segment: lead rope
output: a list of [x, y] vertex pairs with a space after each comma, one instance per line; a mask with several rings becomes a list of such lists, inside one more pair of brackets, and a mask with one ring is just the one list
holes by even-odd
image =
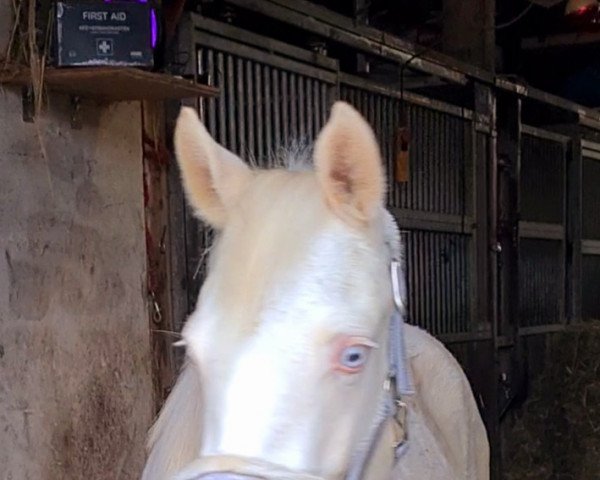
[[345, 480], [361, 480], [387, 423], [391, 419], [402, 433], [394, 446], [395, 462], [406, 452], [408, 446], [407, 423], [407, 406], [402, 400], [403, 396], [412, 395], [414, 391], [407, 358], [404, 337], [404, 316], [406, 312], [404, 299], [406, 292], [405, 282], [401, 281], [402, 270], [400, 262], [395, 259], [391, 261], [390, 270], [395, 308], [390, 319], [388, 352], [389, 370], [383, 391], [383, 399], [377, 412], [375, 426], [370, 436], [368, 447], [364, 452], [360, 452], [353, 460]]

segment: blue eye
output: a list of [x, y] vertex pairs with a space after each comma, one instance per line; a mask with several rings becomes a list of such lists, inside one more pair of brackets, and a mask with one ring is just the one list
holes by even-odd
[[347, 369], [354, 370], [358, 369], [364, 365], [367, 359], [368, 352], [369, 348], [364, 345], [352, 345], [347, 347], [342, 351], [340, 361], [340, 365]]
[[367, 361], [369, 353], [372, 348], [378, 348], [378, 344], [366, 337], [344, 335], [340, 335], [334, 339], [332, 354], [332, 366], [333, 370], [339, 373], [350, 374], [355, 374], [361, 372]]

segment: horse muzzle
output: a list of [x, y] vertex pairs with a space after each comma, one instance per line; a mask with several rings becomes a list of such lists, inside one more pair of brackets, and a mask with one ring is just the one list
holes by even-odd
[[206, 474], [202, 474], [196, 477], [197, 480], [264, 480], [260, 477], [250, 476], [231, 473], [210, 473]]
[[223, 455], [216, 455], [201, 458], [195, 461], [174, 476], [172, 480], [324, 480], [323, 478], [307, 473], [294, 471], [262, 460], [241, 458], [243, 457]]

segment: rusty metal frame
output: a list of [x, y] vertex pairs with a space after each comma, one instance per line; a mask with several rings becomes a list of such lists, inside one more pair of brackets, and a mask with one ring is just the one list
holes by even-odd
[[394, 98], [401, 99], [409, 103], [417, 105], [448, 114], [448, 115], [468, 120], [472, 120], [477, 117], [472, 110], [454, 105], [408, 91], [401, 92], [399, 88], [382, 85], [359, 76], [346, 73], [340, 71], [339, 76], [339, 82], [355, 87], [367, 90], [373, 93], [385, 95]]
[[[331, 98], [338, 96], [340, 85], [345, 84], [397, 99], [401, 99], [411, 104], [452, 117], [463, 119], [469, 127], [470, 137], [474, 140], [476, 136], [482, 134], [489, 136], [493, 130], [491, 111], [481, 109], [477, 112], [409, 92], [401, 93], [395, 88], [378, 84], [353, 75], [340, 72], [337, 61], [323, 55], [315, 57], [313, 53], [234, 26], [225, 24], [196, 14], [189, 14], [184, 20], [184, 42], [188, 49], [194, 51], [192, 65], [199, 65], [197, 45], [229, 52], [237, 57], [247, 58], [301, 74], [310, 74], [331, 84], [330, 93]], [[403, 226], [426, 231], [461, 234], [469, 236], [472, 251], [476, 242], [473, 236], [475, 221], [471, 213], [456, 215], [401, 209], [395, 209], [394, 213], [401, 221]], [[471, 335], [472, 339], [486, 338], [492, 330], [491, 326], [478, 320], [474, 303], [477, 295], [470, 293], [471, 321], [478, 324], [471, 327], [471, 333], [449, 334], [457, 341], [465, 341]], [[469, 145], [466, 151], [473, 151], [470, 169], [475, 170], [475, 161], [477, 157], [474, 145]], [[474, 271], [475, 264], [472, 259], [468, 275], [473, 286], [476, 277]], [[474, 177], [466, 180], [467, 189], [471, 191], [477, 181]], [[211, 121], [210, 108], [200, 101], [199, 108], [205, 113], [204, 108], [209, 108], [207, 120]], [[201, 77], [203, 73], [194, 68], [194, 75]], [[206, 79], [210, 84], [213, 79]]]
[[579, 199], [579, 210], [575, 220], [579, 222], [579, 241], [575, 244], [580, 248], [574, 251], [575, 258], [573, 262], [579, 274], [577, 278], [578, 282], [575, 286], [578, 290], [580, 301], [579, 318], [582, 318], [585, 313], [583, 306], [586, 304], [586, 297], [584, 287], [584, 260], [588, 257], [592, 257], [600, 256], [600, 238], [590, 238], [586, 232], [585, 223], [587, 217], [583, 215], [589, 215], [589, 210], [584, 202], [586, 185], [584, 180], [585, 168], [584, 162], [589, 161], [600, 163], [600, 143], [589, 141], [582, 139], [580, 143], [580, 149], [579, 164], [575, 168], [578, 174], [579, 186]]
[[[565, 329], [564, 324], [519, 327], [514, 306], [518, 293], [518, 243], [520, 238], [534, 238], [563, 241], [565, 264], [565, 295], [564, 316], [571, 322], [581, 318], [581, 254], [600, 254], [600, 241], [581, 239], [581, 164], [583, 154], [600, 160], [600, 148], [571, 134], [560, 133], [558, 128], [523, 125], [522, 105], [536, 104], [559, 110], [567, 123], [600, 129], [600, 114], [554, 96], [501, 79], [493, 79], [490, 75], [435, 55], [426, 55], [411, 63], [410, 68], [425, 74], [439, 77], [473, 95], [473, 108], [465, 108], [383, 84], [340, 70], [339, 62], [334, 58], [191, 13], [182, 39], [191, 54], [189, 73], [200, 77], [198, 46], [210, 47], [301, 75], [308, 74], [325, 82], [329, 101], [340, 97], [342, 88], [347, 86], [363, 90], [464, 121], [465, 155], [472, 166], [465, 184], [472, 210], [459, 215], [392, 207], [392, 213], [402, 222], [402, 228], [462, 235], [469, 237], [469, 292], [471, 332], [441, 333], [438, 338], [448, 344], [467, 344], [468, 356], [464, 363], [474, 387], [485, 399], [484, 415], [493, 449], [492, 463], [493, 479], [501, 476], [498, 397], [502, 396], [497, 379], [507, 366], [521, 361], [521, 338], [530, 335], [541, 335]], [[226, 0], [229, 4], [302, 29], [353, 49], [360, 54], [376, 56], [401, 65], [415, 54], [415, 48], [400, 40], [303, 0]], [[563, 225], [519, 220], [519, 195], [521, 140], [522, 134], [562, 144], [568, 155], [565, 177], [564, 211], [569, 213]], [[187, 295], [185, 302], [173, 302], [174, 317], [182, 317], [192, 306], [189, 279], [178, 278], [173, 281], [172, 296]], [[172, 211], [185, 210], [180, 186], [172, 184], [173, 193], [170, 204]], [[249, 119], [239, 118], [239, 112], [225, 124], [229, 133], [239, 126], [254, 128]], [[198, 239], [197, 233], [187, 231], [181, 248], [189, 253]], [[509, 168], [509, 177], [503, 177], [507, 202], [499, 208], [501, 168]], [[215, 121], [212, 112], [218, 106], [197, 102], [209, 122]], [[229, 86], [233, 89], [247, 88], [238, 81]], [[507, 226], [514, 230], [510, 235], [498, 228]], [[503, 152], [509, 158], [505, 167], [500, 157]], [[386, 120], [380, 114], [376, 120], [380, 125]], [[172, 258], [173, 269], [181, 268]], [[506, 223], [500, 226], [500, 214]]]
[[[349, 18], [334, 13], [303, 0], [294, 1], [282, 0], [227, 0], [227, 3], [303, 29], [309, 32], [348, 46], [360, 51], [401, 63], [405, 63], [415, 55], [415, 49], [409, 44], [396, 37], [365, 26], [358, 26]], [[489, 82], [493, 81], [492, 77], [484, 72], [462, 64], [458, 67], [458, 62], [448, 59], [441, 61], [423, 57], [411, 62], [411, 67], [435, 76], [442, 78], [451, 83], [462, 85], [468, 85], [468, 77], [463, 71], [470, 70], [471, 74], [489, 78]], [[454, 63], [454, 69], [447, 66]]]
[[527, 331], [539, 333], [555, 331], [559, 326], [567, 324], [567, 282], [568, 278], [566, 257], [568, 253], [567, 230], [568, 194], [569, 195], [567, 178], [568, 158], [568, 152], [571, 139], [565, 135], [540, 128], [522, 124], [522, 134], [551, 144], [557, 144], [561, 146], [563, 154], [562, 158], [563, 170], [562, 182], [563, 196], [561, 210], [561, 223], [547, 223], [523, 220], [519, 220], [519, 238], [524, 239], [531, 239], [560, 241], [561, 247], [561, 288], [562, 294], [559, 300], [558, 323], [550, 322], [543, 325], [522, 325], [520, 318], [518, 335], [525, 335]]
[[[468, 164], [467, 171], [473, 171], [476, 157], [471, 140], [482, 131], [487, 133], [488, 128], [481, 129], [481, 123], [489, 124], [489, 114], [478, 113], [443, 102], [407, 92], [399, 92], [396, 88], [382, 85], [354, 75], [340, 73], [339, 77], [350, 102], [358, 102], [357, 106], [365, 110], [367, 117], [373, 119], [376, 131], [381, 130], [382, 124], [380, 108], [386, 108], [384, 113], [393, 125], [397, 120], [397, 112], [388, 112], [390, 100], [404, 102], [409, 108], [413, 106], [422, 107], [422, 112], [435, 112], [442, 115], [446, 119], [453, 118], [464, 120], [463, 135], [467, 143], [461, 146], [460, 141], [454, 146], [463, 150], [462, 162]], [[467, 237], [468, 250], [472, 250], [474, 229], [472, 190], [474, 182], [470, 174], [465, 174], [460, 182], [465, 194], [469, 195], [461, 200], [465, 205], [463, 214], [451, 214], [412, 208], [401, 208], [394, 206], [398, 201], [409, 200], [403, 196], [409, 192], [402, 193], [401, 198], [395, 195], [389, 208], [403, 228], [424, 232], [456, 234]], [[430, 327], [440, 331], [436, 334], [449, 343], [462, 343], [469, 339], [478, 340], [489, 337], [491, 331], [491, 327], [479, 324], [474, 313], [473, 305], [475, 296], [469, 287], [466, 291], [468, 306], [468, 326], [459, 326], [451, 321], [446, 325], [442, 325], [440, 320], [433, 321], [433, 317], [438, 318], [439, 304], [432, 311], [433, 305], [419, 305], [415, 311], [422, 314], [424, 307], [433, 323]], [[474, 285], [475, 278], [472, 259], [470, 254], [466, 257], [467, 265], [460, 275], [468, 277], [467, 284]], [[431, 236], [429, 247], [423, 246], [419, 240], [418, 248], [438, 248], [445, 241]], [[382, 145], [384, 157], [389, 160], [390, 153], [387, 138]], [[436, 281], [433, 287], [433, 297], [443, 293]], [[443, 181], [446, 174], [443, 170], [435, 176], [435, 181]], [[447, 132], [439, 131], [440, 141], [445, 144]], [[469, 329], [458, 333], [442, 333], [446, 330], [451, 331], [463, 328]], [[422, 201], [421, 192], [416, 199], [413, 192], [412, 201]], [[419, 262], [416, 268], [420, 271], [425, 267]], [[449, 275], [446, 281], [456, 280], [453, 275]]]
[[308, 50], [261, 35], [229, 24], [223, 23], [199, 14], [189, 12], [184, 18], [184, 28], [187, 29], [191, 28], [208, 33], [243, 44], [250, 46], [275, 55], [290, 58], [314, 66], [333, 71], [338, 71], [338, 61], [321, 53]]

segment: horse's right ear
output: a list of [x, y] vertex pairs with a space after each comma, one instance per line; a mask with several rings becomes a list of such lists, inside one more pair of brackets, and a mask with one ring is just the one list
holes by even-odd
[[316, 171], [324, 196], [330, 208], [343, 219], [352, 224], [364, 224], [371, 220], [384, 204], [384, 198], [386, 181], [379, 147], [373, 130], [359, 112], [345, 102], [338, 101], [333, 105], [330, 117], [316, 140], [313, 154]]
[[252, 177], [252, 171], [241, 159], [215, 142], [199, 119], [195, 110], [188, 107], [183, 107], [177, 121], [174, 141], [176, 154], [181, 172], [182, 180], [188, 201], [195, 210], [196, 215], [216, 229], [223, 228], [227, 220], [228, 212], [234, 205], [240, 194]]

